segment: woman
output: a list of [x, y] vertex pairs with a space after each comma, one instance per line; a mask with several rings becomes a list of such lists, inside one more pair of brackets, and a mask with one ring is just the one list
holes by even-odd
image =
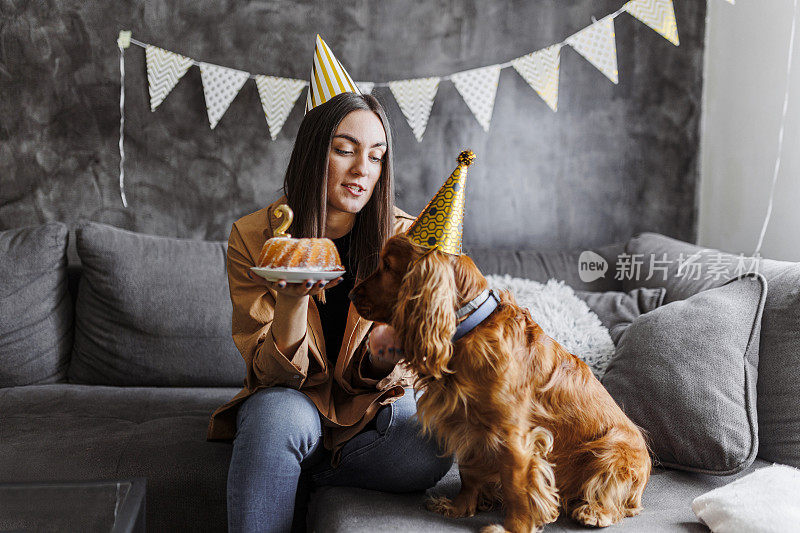
[[[347, 297], [354, 284], [375, 270], [380, 249], [393, 234], [406, 230], [415, 219], [393, 206], [391, 138], [387, 117], [378, 101], [372, 96], [345, 92], [308, 111], [300, 127], [284, 180], [284, 198], [234, 223], [229, 241], [227, 266], [233, 307], [233, 338], [246, 362], [245, 389], [211, 416], [209, 440], [234, 439], [227, 486], [229, 531], [288, 531], [297, 507], [294, 528], [304, 528], [304, 495], [297, 492], [301, 475], [313, 485], [344, 485], [395, 492], [422, 490], [434, 485], [451, 467], [452, 457], [442, 457], [433, 439], [420, 437], [412, 386], [413, 376], [397, 363], [401, 356], [390, 326], [374, 325], [358, 316]], [[271, 214], [280, 203], [287, 203], [296, 214], [289, 232], [295, 237], [327, 237], [333, 239], [348, 272], [332, 282], [308, 280], [304, 283], [269, 282], [249, 273], [266, 238], [270, 238], [279, 221]]]

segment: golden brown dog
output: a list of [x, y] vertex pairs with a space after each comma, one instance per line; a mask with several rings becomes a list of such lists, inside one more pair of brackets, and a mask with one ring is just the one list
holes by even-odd
[[461, 475], [461, 491], [452, 501], [442, 497], [429, 500], [428, 508], [451, 517], [467, 517], [501, 503], [506, 509], [504, 524], [486, 527], [484, 531], [532, 532], [557, 519], [561, 508], [582, 525], [607, 526], [641, 511], [641, 497], [650, 474], [651, 462], [643, 434], [619, 407], [585, 364], [545, 334], [526, 309], [519, 307], [510, 291], [501, 291], [499, 307], [466, 336], [452, 343], [457, 324], [456, 310], [480, 294], [488, 283], [468, 256], [453, 256], [419, 247], [402, 234], [389, 240], [381, 253], [381, 267], [351, 291], [352, 302], [365, 319], [391, 324], [398, 332], [405, 355], [405, 364], [417, 374], [418, 412], [424, 431], [434, 433], [445, 450], [456, 457]]

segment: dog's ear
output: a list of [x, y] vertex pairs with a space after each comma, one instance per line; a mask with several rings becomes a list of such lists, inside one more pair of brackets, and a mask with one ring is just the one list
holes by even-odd
[[452, 356], [452, 340], [456, 327], [455, 305], [456, 301], [455, 281], [450, 257], [439, 250], [432, 250], [418, 260], [404, 276], [398, 296], [398, 303], [395, 307], [392, 324], [401, 337], [405, 358], [411, 368], [438, 379], [445, 373], [451, 373], [447, 366]]

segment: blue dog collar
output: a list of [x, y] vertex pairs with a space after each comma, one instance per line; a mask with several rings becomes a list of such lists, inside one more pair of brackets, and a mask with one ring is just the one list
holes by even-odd
[[457, 326], [452, 342], [455, 342], [461, 338], [476, 327], [492, 313], [499, 306], [499, 300], [493, 291], [484, 290], [478, 297], [474, 299], [457, 311], [457, 316], [459, 317], [473, 309], [476, 309], [466, 319]]

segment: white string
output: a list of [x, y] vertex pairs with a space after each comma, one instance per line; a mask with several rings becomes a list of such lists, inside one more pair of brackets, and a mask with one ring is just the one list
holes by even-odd
[[783, 105], [781, 122], [778, 139], [778, 151], [774, 168], [773, 176], [766, 216], [762, 227], [757, 245], [753, 256], [758, 256], [760, 252], [765, 234], [771, 217], [775, 192], [776, 184], [781, 164], [782, 149], [789, 96], [791, 73], [791, 69], [794, 45], [797, 14], [798, 0], [794, 0], [794, 7], [790, 37], [789, 52], [787, 62], [787, 73], [785, 94]]
[[[610, 18], [614, 19], [615, 18], [622, 13], [626, 11], [625, 5], [613, 13], [605, 17], [600, 21]], [[148, 44], [133, 38], [130, 39], [131, 44], [134, 44], [143, 48], [147, 48]], [[372, 87], [387, 87], [393, 82], [374, 82]], [[501, 69], [507, 68], [512, 66], [513, 61], [509, 61], [501, 64], [495, 65]], [[442, 76], [441, 75], [440, 80], [445, 80], [452, 81], [453, 74]], [[563, 41], [552, 46], [564, 47], [569, 37]], [[199, 62], [190, 58], [192, 66], [200, 66], [200, 62]], [[249, 74], [249, 79], [256, 79], [257, 75]], [[309, 85], [309, 82], [304, 80], [297, 80], [300, 81], [304, 81], [304, 85]], [[592, 18], [593, 24], [598, 22], [593, 16]], [[487, 68], [485, 67], [477, 67], [480, 68]]]
[[124, 146], [123, 142], [124, 138], [124, 80], [125, 76], [124, 67], [124, 48], [119, 45], [120, 75], [120, 126], [119, 149], [120, 154], [119, 173], [120, 195], [122, 200], [123, 206], [127, 208], [127, 202], [124, 189]]

